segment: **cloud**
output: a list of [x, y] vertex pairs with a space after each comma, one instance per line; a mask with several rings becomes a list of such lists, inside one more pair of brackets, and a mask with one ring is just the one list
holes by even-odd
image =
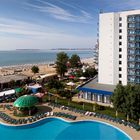
[[71, 6], [73, 5], [63, 3], [63, 4], [68, 6], [77, 10], [78, 14], [77, 15], [72, 13], [70, 10], [66, 10], [66, 9], [59, 6], [55, 4], [50, 3], [45, 1], [39, 0], [41, 1], [37, 1], [41, 3], [40, 4], [26, 3], [27, 6], [34, 8], [34, 10], [35, 10], [45, 13], [49, 14], [50, 16], [56, 19], [57, 19], [69, 22], [85, 23], [92, 23], [90, 22], [94, 19], [93, 18], [90, 13], [87, 12], [78, 8], [79, 7]]
[[57, 31], [59, 34], [59, 30], [58, 32], [57, 30], [50, 27], [44, 26], [39, 25], [23, 21], [16, 20], [14, 19], [0, 18], [0, 31], [1, 35], [3, 32], [4, 34], [23, 35], [26, 37], [43, 37], [51, 34], [55, 34]]
[[67, 47], [71, 48], [78, 47], [91, 47], [93, 43], [94, 44], [96, 40], [94, 37], [90, 36], [82, 36], [74, 35], [63, 32], [63, 33], [58, 31], [58, 30], [48, 27], [34, 24], [28, 22], [11, 19], [0, 18], [0, 43], [1, 45], [0, 50], [4, 49], [8, 49], [27, 48], [47, 49], [50, 48], [60, 48], [64, 47], [67, 48]]

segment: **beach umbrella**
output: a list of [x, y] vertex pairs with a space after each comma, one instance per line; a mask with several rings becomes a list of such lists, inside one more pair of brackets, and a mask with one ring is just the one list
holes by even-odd
[[74, 76], [70, 75], [72, 76], [69, 76], [69, 79], [74, 79]]
[[19, 93], [23, 91], [23, 89], [21, 88], [16, 88], [15, 91], [17, 93]]
[[83, 80], [87, 79], [85, 78], [87, 77], [81, 77], [78, 79]]
[[72, 82], [68, 82], [67, 85], [70, 86], [74, 86], [76, 84]]

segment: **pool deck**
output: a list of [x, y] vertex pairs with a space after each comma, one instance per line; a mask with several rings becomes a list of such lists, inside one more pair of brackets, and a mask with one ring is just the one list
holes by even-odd
[[[102, 119], [92, 116], [80, 115], [82, 114], [76, 113], [68, 110], [64, 110], [59, 108], [54, 107], [56, 108], [52, 108], [52, 110], [50, 111], [55, 112], [60, 112], [69, 113], [69, 114], [77, 116], [76, 120], [74, 121], [87, 120], [92, 120], [99, 121], [110, 124], [120, 129], [130, 136], [133, 140], [140, 140], [140, 131], [137, 132], [137, 131], [129, 127], [113, 122], [103, 119]], [[28, 118], [26, 117], [16, 117], [12, 115], [12, 111], [11, 113], [10, 111], [6, 109], [2, 111], [1, 107], [0, 110], [0, 111], [6, 113], [12, 117], [17, 119], [22, 118]], [[12, 125], [5, 122], [1, 119], [0, 118], [1, 123], [5, 123], [7, 125]], [[47, 103], [40, 106], [48, 107], [48, 104]], [[71, 121], [70, 119], [63, 118], [64, 120]], [[53, 117], [52, 115], [51, 117]]]

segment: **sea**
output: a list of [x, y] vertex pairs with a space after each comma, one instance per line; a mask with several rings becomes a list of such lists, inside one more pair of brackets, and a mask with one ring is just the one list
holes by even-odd
[[66, 53], [69, 57], [73, 54], [75, 54], [79, 55], [81, 59], [88, 58], [92, 58], [93, 56], [93, 51], [91, 50], [16, 50], [14, 51], [0, 51], [0, 67], [9, 66], [23, 65], [28, 64], [45, 64], [54, 63], [56, 60], [57, 53], [62, 52], [62, 51]]

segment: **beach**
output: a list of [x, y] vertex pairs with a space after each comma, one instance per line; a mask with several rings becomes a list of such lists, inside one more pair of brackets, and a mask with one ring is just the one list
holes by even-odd
[[[22, 74], [28, 76], [32, 76], [34, 75], [31, 70], [32, 66], [34, 66], [34, 65], [39, 67], [39, 74], [38, 72], [39, 76], [41, 74], [45, 74], [56, 73], [55, 64], [55, 62], [47, 62], [49, 63], [44, 63], [30, 64], [18, 65], [8, 66], [0, 67], [0, 75], [3, 76], [17, 74]], [[93, 58], [85, 58], [81, 59], [81, 62], [85, 64], [87, 64], [94, 67], [95, 63], [94, 65], [94, 61]]]

